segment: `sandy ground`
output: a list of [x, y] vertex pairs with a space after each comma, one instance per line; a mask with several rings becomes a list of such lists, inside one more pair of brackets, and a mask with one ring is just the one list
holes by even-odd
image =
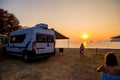
[[79, 49], [75, 49], [73, 48], [71, 49], [64, 49], [64, 52], [59, 52], [58, 48], [56, 54], [56, 55], [52, 57], [47, 60], [43, 60], [39, 59], [31, 63], [24, 63], [21, 58], [17, 57], [10, 56], [6, 56], [1, 54], [0, 57], [0, 80], [101, 80], [101, 73], [97, 73], [96, 70], [96, 69], [99, 65], [103, 63], [103, 56], [105, 52], [111, 51], [115, 52], [118, 56], [119, 58], [120, 56], [119, 54], [120, 50], [115, 50], [107, 49], [99, 50], [98, 48], [97, 54], [95, 49], [86, 49], [85, 54], [84, 56], [80, 56], [79, 51]]

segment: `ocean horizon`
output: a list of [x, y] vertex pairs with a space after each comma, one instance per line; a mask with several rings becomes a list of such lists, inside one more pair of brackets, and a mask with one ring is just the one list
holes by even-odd
[[[97, 48], [110, 49], [120, 49], [120, 42], [116, 42], [106, 41], [96, 41], [94, 42], [85, 42], [84, 45], [85, 43], [85, 48]], [[62, 42], [64, 41], [56, 41], [56, 48], [79, 48], [81, 44], [81, 42], [69, 42], [68, 44], [68, 41]]]

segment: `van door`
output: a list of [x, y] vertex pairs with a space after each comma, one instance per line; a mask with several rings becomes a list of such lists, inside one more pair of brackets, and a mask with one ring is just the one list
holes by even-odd
[[55, 52], [54, 51], [55, 44], [54, 35], [47, 35], [47, 46], [46, 48], [48, 52], [49, 53]]
[[50, 53], [54, 52], [54, 35], [47, 34], [43, 34], [37, 33], [36, 36], [36, 50], [37, 48], [36, 52], [37, 54], [44, 53]]
[[36, 54], [47, 53], [46, 46], [47, 48], [47, 35], [45, 34], [36, 33]]

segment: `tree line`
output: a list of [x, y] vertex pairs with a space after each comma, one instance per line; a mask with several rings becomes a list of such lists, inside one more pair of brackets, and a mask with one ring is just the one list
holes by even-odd
[[9, 13], [8, 11], [1, 8], [0, 9], [0, 34], [6, 34], [6, 35], [13, 31], [20, 29], [22, 29], [22, 27], [20, 24], [19, 26], [20, 22], [16, 16], [12, 13]]

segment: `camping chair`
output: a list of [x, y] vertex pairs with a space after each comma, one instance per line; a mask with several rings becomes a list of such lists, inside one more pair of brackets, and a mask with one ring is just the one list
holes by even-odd
[[120, 76], [110, 75], [111, 74], [102, 73], [102, 80], [120, 80]]

